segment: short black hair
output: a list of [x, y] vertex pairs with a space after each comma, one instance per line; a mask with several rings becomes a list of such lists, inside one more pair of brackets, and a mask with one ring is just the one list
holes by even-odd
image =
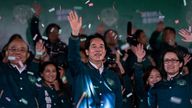
[[162, 69], [161, 67], [163, 76], [165, 76], [166, 78], [167, 74], [164, 69], [164, 57], [167, 53], [172, 52], [170, 53], [175, 53], [178, 58], [180, 63], [183, 63], [183, 65], [180, 69], [179, 71], [182, 71], [184, 65], [184, 61], [183, 57], [184, 57], [183, 53], [181, 53], [175, 48], [169, 48], [167, 49], [162, 53], [161, 58], [161, 65]]
[[58, 29], [59, 31], [61, 28], [58, 24], [52, 23], [50, 24], [46, 27], [45, 34], [47, 36], [48, 38], [48, 36], [51, 31], [51, 30], [53, 27]]
[[87, 39], [85, 43], [85, 49], [89, 49], [91, 42], [91, 40], [96, 39], [94, 38], [98, 38], [100, 39], [104, 42], [105, 50], [107, 48], [105, 40], [103, 36], [97, 33], [92, 35], [91, 35], [87, 37]]

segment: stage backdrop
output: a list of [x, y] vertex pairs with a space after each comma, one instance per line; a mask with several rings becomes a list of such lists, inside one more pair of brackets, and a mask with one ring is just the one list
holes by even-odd
[[[28, 30], [28, 23], [33, 14], [32, 4], [36, 3], [40, 4], [42, 9], [40, 17], [40, 24], [39, 28], [43, 34], [46, 27], [49, 23], [55, 23], [59, 24], [62, 28], [62, 32], [60, 37], [64, 42], [68, 43], [68, 39], [70, 35], [70, 31], [69, 24], [67, 20], [67, 15], [70, 10], [76, 10], [79, 15], [83, 17], [83, 29], [86, 34], [91, 34], [95, 32], [98, 25], [102, 23], [104, 24], [106, 28], [112, 28], [118, 31], [121, 41], [125, 42], [127, 26], [127, 22], [130, 21], [133, 23], [133, 28], [137, 29], [138, 28], [143, 29], [146, 33], [149, 38], [151, 34], [155, 27], [156, 23], [162, 19], [168, 27], [169, 26], [176, 28], [177, 32], [181, 28], [188, 28], [191, 23], [192, 25], [192, 9], [189, 7], [192, 7], [192, 0], [35, 0], [0, 0], [0, 50], [11, 35], [15, 33], [21, 34], [27, 41], [30, 41], [29, 36], [31, 35], [27, 32]], [[180, 37], [177, 35], [177, 43], [187, 46], [189, 45], [180, 41]]]

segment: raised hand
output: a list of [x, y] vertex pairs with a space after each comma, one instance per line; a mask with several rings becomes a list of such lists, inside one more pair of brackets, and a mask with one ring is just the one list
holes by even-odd
[[78, 17], [77, 13], [74, 11], [70, 11], [72, 12], [69, 12], [68, 20], [70, 24], [72, 31], [72, 35], [74, 36], [78, 36], [82, 25], [82, 17]]
[[192, 58], [189, 54], [186, 54], [184, 57], [184, 65], [186, 65]]
[[40, 16], [41, 10], [41, 5], [37, 3], [35, 3], [32, 5], [35, 12], [34, 14], [37, 16]]
[[143, 58], [145, 57], [146, 53], [144, 49], [142, 44], [138, 44], [135, 48], [134, 46], [134, 51], [133, 51], [137, 57], [137, 61], [140, 62], [142, 62]]
[[179, 34], [181, 35], [183, 41], [186, 42], [192, 42], [192, 32], [191, 34], [188, 30], [184, 29], [180, 29], [182, 30], [179, 30]]

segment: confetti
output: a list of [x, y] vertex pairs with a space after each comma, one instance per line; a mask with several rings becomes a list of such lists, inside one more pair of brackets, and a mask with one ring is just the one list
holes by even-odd
[[16, 57], [12, 56], [8, 56], [8, 60], [13, 61], [11, 60], [16, 60]]
[[95, 5], [93, 3], [89, 3], [88, 5], [89, 7], [93, 7]]
[[82, 10], [84, 8], [80, 6], [74, 6], [74, 9], [77, 10]]
[[40, 88], [41, 86], [42, 88], [42, 85], [37, 83], [35, 83], [36, 86]]
[[27, 100], [26, 100], [23, 98], [19, 100], [21, 102], [25, 104], [28, 104]]
[[0, 95], [0, 100], [3, 94], [4, 90], [1, 90]]
[[181, 98], [175, 97], [171, 97], [170, 101], [173, 103], [180, 104], [182, 102]]
[[91, 28], [91, 24], [88, 24], [88, 28], [90, 29]]
[[48, 37], [46, 36], [42, 36], [42, 39], [47, 40], [48, 40]]
[[54, 28], [51, 28], [50, 32], [53, 32], [54, 30]]
[[125, 96], [128, 98], [134, 94], [130, 93]]
[[54, 9], [56, 8], [53, 8], [49, 9], [49, 11], [50, 13], [56, 10]]
[[37, 81], [40, 82], [42, 80], [39, 76], [39, 78], [37, 78]]
[[26, 72], [31, 75], [34, 75], [34, 73], [30, 71]]
[[87, 4], [91, 1], [89, 0], [88, 0], [84, 3]]
[[34, 42], [35, 41], [38, 35], [39, 34], [35, 34], [35, 36], [33, 38]]
[[31, 10], [34, 14], [35, 12], [35, 11], [32, 7]]
[[186, 0], [183, 0], [184, 6], [186, 6], [187, 5]]
[[175, 20], [175, 24], [179, 24], [180, 21], [177, 19]]
[[80, 42], [82, 42], [86, 41], [86, 38], [82, 38], [81, 37]]
[[44, 28], [45, 27], [44, 24], [42, 24], [40, 25]]
[[83, 29], [87, 27], [87, 25], [83, 25], [82, 27]]
[[130, 47], [129, 43], [127, 43], [121, 46], [121, 50], [129, 49]]
[[10, 102], [12, 100], [8, 97], [5, 97], [6, 100]]
[[63, 33], [62, 32], [62, 29], [59, 29], [59, 34]]
[[36, 55], [40, 56], [43, 55], [43, 52], [36, 51]]
[[192, 30], [192, 27], [190, 26], [189, 26], [188, 30], [191, 34]]
[[101, 20], [100, 16], [98, 14], [97, 19], [100, 20]]

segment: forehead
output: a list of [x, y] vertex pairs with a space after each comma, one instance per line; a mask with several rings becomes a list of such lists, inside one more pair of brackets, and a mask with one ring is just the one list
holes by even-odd
[[17, 40], [13, 40], [8, 46], [9, 48], [12, 47], [22, 47], [27, 48], [27, 45], [23, 40], [19, 39], [15, 39]]
[[164, 59], [177, 58], [178, 58], [177, 54], [173, 52], [168, 52], [164, 55]]
[[104, 43], [102, 39], [98, 38], [93, 38], [92, 40], [91, 38], [90, 45], [97, 44], [101, 45], [102, 43], [104, 46]]

